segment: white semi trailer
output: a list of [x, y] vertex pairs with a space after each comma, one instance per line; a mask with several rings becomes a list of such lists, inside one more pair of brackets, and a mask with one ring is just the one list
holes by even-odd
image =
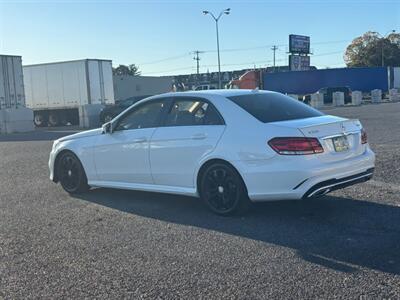
[[22, 67], [22, 61], [21, 56], [4, 55], [0, 55], [0, 109], [8, 109], [17, 108], [25, 105], [25, 97], [23, 80]]
[[22, 67], [22, 60], [21, 56], [7, 55], [0, 55], [0, 134], [18, 132], [24, 132], [33, 130], [33, 115], [32, 110], [25, 108], [25, 98]]
[[30, 108], [34, 111], [34, 122], [36, 126], [44, 126], [48, 125], [53, 126], [79, 123], [79, 108], [89, 105], [99, 105], [114, 104], [114, 96], [112, 70], [112, 64], [111, 60], [87, 59], [83, 60], [49, 63], [23, 66], [24, 81], [26, 101], [26, 106]]

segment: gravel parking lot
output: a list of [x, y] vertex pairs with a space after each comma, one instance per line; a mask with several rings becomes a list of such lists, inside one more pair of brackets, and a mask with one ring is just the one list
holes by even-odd
[[316, 200], [260, 203], [244, 217], [225, 218], [216, 216], [207, 211], [196, 198], [140, 192], [97, 189], [78, 197], [71, 197], [48, 179], [47, 161], [53, 138], [72, 133], [71, 129], [39, 130], [33, 133], [0, 136], [0, 299], [31, 298], [107, 298], [349, 298], [400, 298], [400, 103], [326, 109], [331, 114], [360, 119], [366, 127], [371, 145], [377, 156], [376, 175], [372, 181], [342, 190]]

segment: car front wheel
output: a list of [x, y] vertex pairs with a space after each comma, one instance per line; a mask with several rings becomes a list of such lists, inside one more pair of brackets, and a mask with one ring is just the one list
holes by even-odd
[[231, 215], [244, 213], [248, 209], [250, 202], [245, 185], [241, 177], [235, 169], [228, 164], [220, 163], [216, 163], [207, 167], [202, 176], [199, 189], [200, 196], [210, 210], [219, 215]]
[[58, 161], [57, 167], [57, 171], [58, 179], [61, 185], [65, 191], [72, 194], [77, 193], [81, 193], [86, 191], [90, 188], [87, 184], [87, 180], [86, 175], [82, 166], [79, 160], [73, 153], [69, 152], [63, 153]]

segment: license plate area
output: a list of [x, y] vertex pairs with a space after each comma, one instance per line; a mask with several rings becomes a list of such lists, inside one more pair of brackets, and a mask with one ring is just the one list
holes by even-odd
[[349, 140], [348, 142], [347, 136], [340, 136], [332, 138], [332, 142], [335, 150], [336, 152], [340, 152], [347, 151], [349, 148]]

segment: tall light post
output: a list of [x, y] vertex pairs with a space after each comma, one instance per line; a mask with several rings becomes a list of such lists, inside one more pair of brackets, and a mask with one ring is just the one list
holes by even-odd
[[219, 33], [218, 26], [218, 22], [222, 15], [224, 14], [228, 15], [230, 12], [230, 8], [228, 8], [224, 10], [220, 12], [220, 13], [217, 18], [212, 12], [207, 11], [203, 11], [204, 16], [205, 15], [209, 14], [214, 20], [216, 24], [216, 30], [217, 46], [218, 64], [218, 75], [219, 89], [221, 89], [221, 78], [220, 59], [219, 40]]
[[384, 38], [385, 40], [390, 33], [394, 33], [397, 31], [393, 30], [388, 31], [383, 37], [380, 33], [376, 32], [373, 33], [375, 33], [382, 39], [381, 42], [381, 66], [384, 67]]

